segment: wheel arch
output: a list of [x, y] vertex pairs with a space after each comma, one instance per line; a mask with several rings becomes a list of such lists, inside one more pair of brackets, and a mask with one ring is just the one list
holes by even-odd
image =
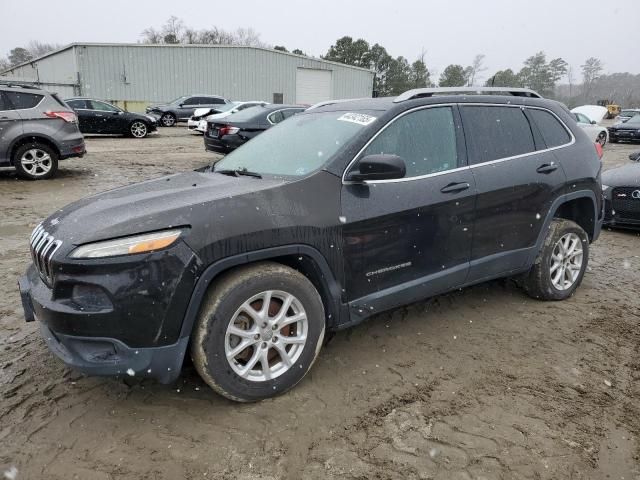
[[327, 328], [330, 329], [340, 323], [342, 318], [348, 318], [348, 312], [341, 302], [341, 288], [323, 255], [316, 248], [301, 244], [275, 247], [225, 258], [215, 262], [205, 269], [198, 279], [189, 302], [183, 321], [180, 334], [180, 338], [190, 337], [201, 307], [202, 303], [209, 288], [221, 275], [237, 267], [263, 261], [270, 261], [285, 265], [304, 274], [313, 284], [321, 296], [327, 316]]
[[60, 149], [57, 143], [51, 138], [45, 135], [41, 134], [23, 134], [15, 139], [9, 147], [8, 152], [8, 157], [12, 165], [14, 164], [14, 155], [17, 149], [26, 144], [35, 142], [42, 143], [52, 148], [58, 157], [61, 155]]

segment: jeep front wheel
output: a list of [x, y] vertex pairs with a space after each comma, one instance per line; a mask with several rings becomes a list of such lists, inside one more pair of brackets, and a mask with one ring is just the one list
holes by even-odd
[[304, 275], [283, 265], [272, 263], [262, 263], [239, 268], [225, 275], [210, 288], [200, 314], [192, 339], [192, 356], [196, 369], [207, 384], [220, 394], [232, 400], [243, 402], [256, 401], [280, 394], [295, 386], [305, 375], [315, 360], [322, 344], [325, 328], [325, 316], [322, 301], [315, 287]]
[[529, 295], [537, 299], [550, 300], [563, 300], [571, 296], [581, 283], [588, 264], [589, 246], [589, 240], [585, 231], [573, 221], [562, 219], [554, 219], [549, 227], [546, 238], [531, 270], [524, 278], [523, 286]]

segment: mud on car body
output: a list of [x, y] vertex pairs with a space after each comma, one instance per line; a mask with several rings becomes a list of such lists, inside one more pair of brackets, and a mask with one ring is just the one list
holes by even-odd
[[457, 95], [447, 90], [419, 89], [397, 97], [336, 102], [308, 110], [271, 129], [242, 146], [207, 171], [178, 174], [106, 192], [65, 207], [38, 225], [31, 238], [33, 262], [19, 284], [27, 320], [38, 320], [49, 347], [70, 366], [91, 374], [149, 376], [168, 383], [177, 378], [188, 346], [200, 376], [217, 392], [237, 401], [259, 400], [288, 390], [304, 377], [318, 354], [326, 331], [349, 327], [376, 313], [447, 291], [499, 277], [516, 276], [530, 295], [547, 301], [568, 298], [579, 285], [587, 265], [589, 244], [598, 237], [602, 222], [601, 165], [594, 146], [563, 106], [524, 89], [488, 90], [493, 95]]

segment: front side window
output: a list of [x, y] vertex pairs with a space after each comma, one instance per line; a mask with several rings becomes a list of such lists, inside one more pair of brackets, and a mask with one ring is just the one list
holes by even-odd
[[[269, 129], [226, 156], [216, 164], [215, 169], [245, 169], [262, 174], [289, 176], [302, 176], [307, 175], [320, 168], [357, 136], [367, 124], [351, 121], [345, 112], [324, 112], [322, 113], [309, 113], [297, 115]], [[365, 114], [373, 122], [375, 117]], [[247, 110], [236, 115], [243, 115]]]
[[187, 98], [180, 103], [185, 106], [198, 105], [200, 104], [200, 100], [199, 102], [200, 97], [189, 97], [191, 98]]
[[528, 109], [528, 111], [539, 130], [542, 136], [547, 148], [557, 147], [571, 142], [571, 137], [567, 130], [557, 118], [548, 111], [536, 109]]
[[406, 177], [412, 177], [421, 176], [457, 168], [458, 164], [458, 158], [456, 142], [456, 130], [451, 106], [424, 109], [404, 115], [393, 122], [375, 138], [363, 152], [361, 156], [380, 154], [391, 154], [399, 156], [404, 160], [406, 167]]
[[575, 115], [578, 123], [588, 124], [592, 123], [591, 122], [585, 115], [580, 113], [576, 113]]
[[461, 107], [466, 137], [468, 141], [470, 162], [475, 164], [497, 160], [534, 152], [535, 148], [534, 140], [531, 128], [522, 108], [516, 107], [490, 106], [470, 106], [466, 105]]
[[116, 112], [120, 110], [116, 108], [116, 107], [106, 103], [98, 101], [92, 100], [90, 101], [89, 101], [93, 110], [109, 112]]
[[10, 92], [5, 92], [6, 97], [11, 105], [13, 105], [13, 108], [17, 110], [21, 110], [33, 108], [39, 104], [43, 98], [43, 95], [34, 94], [21, 92]]

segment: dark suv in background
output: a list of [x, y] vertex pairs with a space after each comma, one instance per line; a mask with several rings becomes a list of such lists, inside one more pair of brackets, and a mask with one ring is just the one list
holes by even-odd
[[11, 166], [15, 168], [19, 176], [28, 179], [45, 179], [54, 176], [58, 168], [58, 161], [72, 157], [82, 157], [86, 151], [83, 137], [78, 128], [76, 115], [57, 95], [34, 87], [19, 85], [0, 84], [0, 167]]
[[172, 127], [179, 121], [186, 121], [193, 115], [195, 110], [199, 108], [210, 108], [215, 109], [215, 107], [224, 104], [230, 103], [230, 100], [214, 95], [191, 95], [180, 97], [166, 104], [152, 105], [146, 108], [146, 113], [156, 116], [160, 125], [167, 127]]
[[543, 300], [563, 300], [572, 295], [581, 282], [588, 263], [590, 243], [598, 238], [602, 222], [601, 163], [595, 147], [564, 106], [524, 89], [484, 89], [485, 96], [458, 89], [417, 89], [395, 97], [329, 103], [290, 117], [226, 156], [208, 170], [178, 174], [116, 189], [73, 203], [39, 224], [31, 236], [33, 263], [19, 283], [27, 322], [38, 319], [48, 347], [69, 365], [90, 374], [143, 376], [169, 383], [178, 377], [188, 346], [197, 371], [212, 388], [237, 402], [257, 400], [285, 392], [304, 377], [318, 355], [326, 331], [352, 326], [377, 313], [455, 289], [502, 277], [515, 277], [530, 296]]

